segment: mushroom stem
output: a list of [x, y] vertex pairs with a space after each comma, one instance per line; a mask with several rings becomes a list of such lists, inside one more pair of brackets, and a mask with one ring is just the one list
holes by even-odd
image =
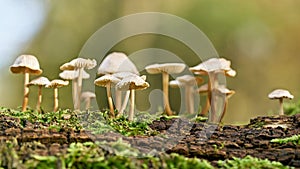
[[284, 115], [283, 104], [283, 98], [280, 98], [279, 101], [280, 106], [279, 111], [279, 115]]
[[72, 80], [72, 93], [73, 99], [74, 109], [76, 110], [78, 108], [78, 104], [77, 97], [78, 99], [77, 92], [77, 79], [78, 78]]
[[216, 122], [216, 115], [217, 117], [216, 110], [216, 93], [215, 95], [216, 89], [215, 91], [216, 85], [215, 87], [216, 83], [215, 82], [216, 78], [216, 74], [215, 73], [211, 73], [209, 74], [208, 87], [208, 97], [210, 108], [209, 122]]
[[131, 89], [130, 92], [130, 108], [128, 118], [129, 121], [133, 121], [134, 112], [135, 104], [135, 90]]
[[168, 87], [169, 79], [169, 74], [165, 72], [162, 72], [163, 88], [164, 97], [163, 95], [165, 110], [166, 114], [170, 116], [170, 115], [174, 114], [173, 113], [170, 107], [169, 98], [169, 87], [168, 89], [169, 85]]
[[76, 109], [80, 109], [81, 106], [79, 105], [81, 105], [80, 100], [81, 93], [82, 87], [82, 74], [83, 68], [79, 68], [78, 72], [77, 87], [77, 105]]
[[54, 89], [54, 107], [53, 111], [56, 112], [58, 109], [58, 89], [56, 86]]
[[40, 111], [40, 107], [42, 100], [42, 87], [40, 84], [38, 87], [38, 99], [36, 107], [37, 112], [38, 111]]
[[185, 93], [186, 104], [187, 110], [189, 114], [193, 114], [194, 112], [194, 101], [192, 92], [193, 88], [193, 86], [189, 85], [187, 85], [185, 89], [186, 90]]
[[106, 86], [107, 95], [109, 107], [111, 115], [112, 117], [116, 116], [114, 114], [114, 109], [113, 102], [111, 94], [111, 83], [109, 82]]
[[25, 70], [24, 77], [24, 94], [22, 107], [22, 111], [26, 111], [27, 103], [28, 105], [29, 90], [28, 84], [29, 82], [29, 73], [26, 71]]
[[116, 102], [115, 102], [116, 104], [116, 108], [119, 112], [121, 108], [122, 96], [122, 91], [118, 90], [116, 86], [115, 88], [115, 92]]
[[90, 107], [91, 98], [90, 100], [90, 98], [86, 98], [85, 101], [85, 105], [86, 103], [85, 108], [87, 111]]
[[127, 105], [130, 95], [130, 91], [129, 90], [127, 91], [126, 92], [122, 106], [118, 115], [118, 116], [122, 116]]
[[226, 112], [228, 103], [228, 99], [226, 96], [224, 105], [223, 109], [220, 120], [221, 122]]

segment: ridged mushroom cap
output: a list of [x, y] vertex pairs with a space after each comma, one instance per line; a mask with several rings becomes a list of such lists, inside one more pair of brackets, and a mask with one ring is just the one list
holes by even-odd
[[146, 82], [144, 77], [142, 77], [135, 75], [137, 76], [129, 76], [121, 80], [116, 86], [118, 89], [119, 90], [132, 90], [130, 89], [138, 90], [142, 90], [148, 88], [150, 86], [149, 83]]
[[42, 73], [42, 70], [40, 68], [39, 63], [36, 57], [32, 55], [20, 55], [15, 61], [13, 65], [11, 66], [10, 67], [11, 72], [14, 73], [22, 73], [29, 72], [27, 73], [38, 75]]
[[55, 79], [51, 81], [50, 84], [46, 85], [47, 88], [57, 88], [61, 87], [66, 86], [69, 84], [69, 81], [66, 81], [58, 79]]
[[112, 75], [108, 74], [104, 75], [96, 79], [94, 82], [95, 85], [105, 87], [109, 84], [111, 85], [115, 85], [122, 80], [120, 80], [120, 79]]
[[281, 89], [278, 89], [274, 90], [268, 95], [269, 99], [278, 99], [285, 98], [292, 99], [295, 97], [287, 90]]
[[45, 86], [51, 83], [50, 82], [48, 79], [49, 78], [43, 77], [39, 77], [35, 79], [31, 81], [30, 81], [28, 85], [32, 85]]
[[88, 91], [84, 91], [86, 92], [82, 92], [81, 97], [82, 100], [84, 100], [88, 98], [96, 98], [96, 97], [95, 93]]
[[197, 85], [202, 83], [203, 81], [204, 80], [200, 77], [196, 77], [191, 75], [182, 75], [184, 76], [180, 76], [176, 78], [176, 80], [183, 84], [190, 85]]
[[158, 74], [164, 72], [168, 73], [169, 74], [176, 74], [180, 73], [185, 70], [186, 65], [182, 63], [164, 63], [162, 64], [155, 64], [149, 65], [145, 67], [146, 71], [150, 74]]
[[229, 67], [231, 66], [231, 62], [230, 61], [223, 58], [211, 58], [193, 67], [189, 68], [190, 71], [195, 72], [202, 72], [206, 73], [218, 71], [228, 71], [233, 70]]
[[97, 63], [95, 59], [90, 60], [92, 59], [79, 58], [76, 58], [69, 62], [64, 64], [61, 67], [60, 65], [60, 70], [73, 70], [81, 68], [87, 69], [91, 69], [95, 67], [97, 64]]
[[[79, 70], [64, 70], [63, 72], [59, 73], [59, 77], [66, 80], [72, 80], [78, 78], [79, 74]], [[87, 72], [83, 70], [82, 73], [82, 79], [89, 79], [90, 77], [90, 76]]]
[[129, 76], [138, 76], [136, 74], [129, 72], [120, 72], [112, 74], [114, 76], [120, 79], [121, 81], [124, 77], [125, 78]]
[[120, 72], [128, 72], [139, 75], [139, 73], [136, 67], [132, 61], [128, 58], [126, 54], [119, 52], [113, 52], [106, 56], [102, 62], [101, 63], [98, 69], [97, 74], [100, 75], [108, 74], [112, 74]]

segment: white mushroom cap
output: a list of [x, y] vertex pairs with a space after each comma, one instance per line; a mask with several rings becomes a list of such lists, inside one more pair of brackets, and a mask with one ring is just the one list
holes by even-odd
[[[59, 77], [66, 80], [72, 80], [78, 78], [79, 75], [79, 71], [77, 70], [65, 70], [59, 74]], [[89, 79], [90, 77], [90, 76], [87, 72], [83, 70], [82, 73], [82, 79]]]
[[173, 80], [169, 82], [169, 86], [174, 88], [181, 87], [182, 86], [182, 82], [181, 84], [178, 80]]
[[158, 74], [164, 72], [169, 73], [167, 74], [171, 74], [176, 73], [176, 74], [180, 73], [185, 69], [186, 65], [182, 63], [165, 63], [163, 64], [155, 64], [149, 65], [145, 67], [146, 71], [150, 74]]
[[121, 81], [120, 79], [112, 75], [108, 74], [107, 74], [105, 75], [104, 75], [96, 79], [94, 82], [95, 85], [100, 86], [106, 87], [109, 84], [114, 85]]
[[42, 73], [42, 70], [40, 68], [39, 63], [36, 57], [32, 55], [22, 55], [17, 58], [12, 66], [10, 66], [10, 68], [11, 72], [16, 73], [25, 73], [25, 71], [26, 71], [31, 74], [35, 74], [38, 75]]
[[81, 97], [82, 100], [89, 98], [96, 98], [96, 97], [95, 93], [88, 91], [84, 91], [86, 92], [82, 92]]
[[117, 73], [111, 74], [117, 78], [121, 79], [122, 81], [122, 79], [127, 77], [130, 76], [136, 76], [136, 74], [129, 72], [119, 72]]
[[295, 97], [287, 90], [281, 89], [277, 89], [273, 91], [267, 96], [271, 99], [280, 99], [285, 98], [292, 99]]
[[60, 70], [74, 70], [78, 68], [92, 69], [93, 68], [97, 65], [97, 63], [95, 59], [91, 59], [77, 58], [69, 62], [64, 64], [61, 67], [60, 65]]
[[201, 77], [197, 77], [190, 75], [182, 75], [184, 76], [180, 76], [175, 79], [181, 83], [188, 85], [195, 85], [199, 84], [203, 82], [203, 79]]
[[117, 73], [120, 72], [130, 72], [139, 75], [139, 73], [136, 67], [132, 61], [126, 56], [126, 54], [119, 52], [114, 52], [106, 56], [100, 65], [97, 72], [98, 75], [111, 74]]
[[197, 89], [198, 93], [204, 93], [208, 92], [208, 84], [207, 83], [203, 85], [202, 85]]
[[211, 58], [195, 66], [190, 68], [190, 71], [195, 72], [206, 72], [223, 71], [228, 71], [233, 70], [230, 68], [231, 62], [223, 58]]
[[69, 84], [69, 81], [66, 81], [58, 79], [55, 79], [51, 81], [50, 84], [46, 85], [47, 88], [56, 88], [66, 86]]
[[225, 71], [225, 75], [231, 77], [235, 77], [237, 73], [235, 70], [231, 69], [227, 71]]
[[35, 79], [31, 81], [30, 81], [28, 85], [32, 85], [45, 86], [51, 83], [50, 82], [48, 79], [49, 78], [43, 77], [39, 77]]
[[218, 87], [217, 90], [219, 92], [226, 95], [228, 98], [232, 96], [234, 93], [235, 95], [235, 91], [233, 90], [231, 90], [222, 85]]
[[118, 89], [119, 90], [132, 90], [130, 89], [138, 90], [142, 90], [148, 88], [150, 85], [146, 82], [145, 82], [144, 78], [143, 78], [139, 76], [129, 76], [125, 78], [119, 82], [116, 86]]

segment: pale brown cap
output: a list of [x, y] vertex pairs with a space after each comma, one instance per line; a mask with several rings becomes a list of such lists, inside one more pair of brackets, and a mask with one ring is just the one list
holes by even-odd
[[94, 59], [90, 60], [92, 59], [78, 58], [76, 58], [69, 62], [64, 64], [61, 67], [60, 65], [60, 70], [74, 70], [79, 68], [90, 69], [94, 68], [97, 64], [96, 60]]
[[114, 85], [118, 83], [119, 81], [120, 83], [120, 79], [112, 75], [108, 74], [104, 75], [96, 79], [94, 82], [95, 85], [105, 87], [109, 84]]
[[222, 85], [218, 87], [217, 90], [219, 93], [224, 94], [228, 97], [226, 98], [229, 98], [236, 93], [235, 92], [234, 90], [231, 90]]
[[198, 94], [199, 93], [204, 93], [208, 92], [208, 84], [207, 83], [202, 85], [197, 89]]
[[119, 52], [113, 52], [106, 56], [100, 65], [97, 72], [98, 75], [111, 74], [117, 73], [120, 72], [131, 72], [131, 73], [139, 75], [139, 73], [136, 67], [132, 61], [128, 58], [126, 54]]
[[181, 83], [188, 85], [196, 85], [200, 84], [204, 81], [201, 77], [197, 77], [190, 75], [182, 75], [184, 76], [180, 76], [175, 79]]
[[43, 77], [39, 77], [35, 79], [31, 81], [30, 81], [28, 85], [32, 85], [45, 86], [51, 83], [50, 82], [48, 79], [49, 78]]
[[285, 98], [292, 99], [295, 97], [287, 90], [281, 89], [278, 89], [274, 90], [268, 95], [269, 99], [280, 99]]
[[82, 92], [81, 96], [81, 100], [82, 98], [83, 100], [89, 98], [96, 98], [96, 97], [95, 93], [88, 91], [84, 91], [86, 92]]
[[[66, 80], [72, 80], [78, 78], [79, 74], [79, 70], [64, 70], [63, 72], [59, 73], [59, 77]], [[82, 79], [89, 79], [90, 77], [90, 76], [87, 72], [83, 70], [82, 73]]]
[[47, 88], [57, 88], [61, 87], [66, 86], [69, 84], [69, 81], [66, 81], [58, 79], [55, 79], [51, 81], [50, 84], [46, 85]]
[[22, 55], [17, 58], [12, 66], [10, 66], [10, 69], [12, 73], [22, 73], [29, 72], [27, 73], [38, 75], [42, 73], [42, 70], [40, 68], [39, 63], [36, 57], [32, 55]]
[[173, 80], [169, 82], [169, 86], [175, 88], [180, 87], [183, 85], [177, 80]]
[[223, 71], [227, 71], [231, 70], [230, 65], [231, 67], [231, 63], [230, 61], [223, 58], [211, 58], [193, 67], [189, 68], [190, 71], [195, 72], [206, 72]]
[[142, 77], [135, 75], [137, 76], [129, 76], [120, 81], [116, 86], [118, 89], [119, 90], [132, 90], [130, 89], [138, 90], [142, 90], [148, 88], [150, 85], [143, 79], [146, 79]]
[[185, 70], [186, 65], [182, 63], [164, 63], [162, 64], [155, 64], [149, 65], [145, 67], [146, 71], [150, 74], [158, 74], [164, 72], [168, 73], [169, 74], [176, 74], [180, 73]]

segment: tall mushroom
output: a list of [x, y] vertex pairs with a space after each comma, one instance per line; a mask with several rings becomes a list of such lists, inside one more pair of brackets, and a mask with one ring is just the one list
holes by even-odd
[[95, 93], [88, 91], [84, 91], [86, 92], [82, 92], [81, 97], [81, 99], [85, 101], [85, 108], [87, 111], [90, 107], [91, 98], [92, 99], [96, 98], [96, 97]]
[[[65, 80], [72, 80], [72, 92], [74, 107], [74, 109], [77, 109], [79, 107], [78, 103], [79, 105], [77, 98], [78, 98], [77, 93], [77, 80], [79, 76], [79, 71], [77, 70], [65, 70], [59, 74], [59, 77]], [[87, 72], [83, 70], [82, 73], [82, 79], [89, 79], [90, 77], [90, 76]]]
[[119, 90], [130, 90], [130, 108], [128, 118], [129, 121], [133, 121], [134, 112], [135, 104], [135, 90], [141, 90], [145, 89], [149, 87], [149, 85], [145, 80], [145, 78], [136, 75], [134, 76], [129, 76], [123, 79], [116, 85]]
[[231, 62], [230, 61], [223, 58], [211, 58], [193, 67], [189, 68], [190, 71], [195, 73], [196, 74], [204, 75], [208, 75], [209, 79], [208, 80], [208, 95], [207, 100], [210, 104], [206, 104], [211, 106], [211, 112], [210, 116], [209, 121], [214, 122], [217, 120], [213, 117], [216, 117], [216, 113], [215, 100], [215, 98], [211, 97], [216, 95], [211, 92], [215, 91], [217, 91], [213, 89], [218, 88], [219, 84], [217, 79], [217, 75], [221, 73], [221, 74], [225, 74], [227, 76], [233, 77], [236, 75], [236, 71], [233, 70], [230, 66], [231, 66]]
[[40, 107], [42, 100], [42, 86], [45, 86], [51, 83], [50, 82], [48, 79], [49, 78], [44, 77], [40, 77], [35, 79], [31, 81], [30, 81], [28, 85], [30, 86], [31, 85], [37, 85], [38, 87], [38, 100], [36, 106], [36, 110], [39, 111], [40, 111]]
[[60, 70], [78, 70], [77, 87], [77, 99], [76, 99], [78, 104], [75, 106], [77, 106], [76, 109], [80, 109], [80, 98], [82, 86], [82, 78], [83, 70], [86, 69], [90, 69], [94, 68], [97, 64], [95, 59], [91, 60], [92, 59], [76, 58], [71, 61], [60, 66]]
[[283, 104], [283, 99], [285, 98], [292, 99], [295, 97], [287, 90], [281, 89], [277, 89], [275, 90], [274, 90], [268, 95], [269, 99], [278, 99], [279, 101], [280, 106], [279, 111], [279, 115], [284, 115]]
[[51, 81], [50, 84], [46, 85], [47, 88], [53, 88], [54, 90], [54, 107], [53, 111], [56, 112], [58, 109], [58, 88], [65, 86], [67, 86], [69, 83], [69, 81], [64, 81], [59, 79], [55, 79]]
[[24, 75], [24, 94], [22, 107], [22, 111], [25, 111], [28, 103], [29, 89], [28, 85], [29, 81], [29, 74], [39, 75], [43, 72], [42, 71], [40, 68], [39, 63], [36, 57], [32, 55], [22, 55], [17, 58], [12, 66], [10, 66], [10, 69], [12, 73], [23, 73]]
[[169, 74], [177, 74], [182, 72], [185, 68], [185, 64], [181, 63], [166, 63], [162, 64], [157, 64], [149, 65], [145, 67], [146, 71], [150, 74], [157, 74], [162, 73], [162, 80], [163, 90], [164, 96], [163, 96], [165, 111], [167, 114], [168, 115], [172, 115], [173, 113], [170, 107], [169, 98], [169, 85], [168, 87], [169, 81]]
[[115, 117], [113, 102], [111, 92], [111, 86], [115, 85], [116, 84], [121, 80], [112, 75], [108, 74], [105, 75], [104, 75], [98, 78], [94, 81], [94, 84], [98, 86], [106, 87], [108, 102], [111, 116], [114, 117]]

